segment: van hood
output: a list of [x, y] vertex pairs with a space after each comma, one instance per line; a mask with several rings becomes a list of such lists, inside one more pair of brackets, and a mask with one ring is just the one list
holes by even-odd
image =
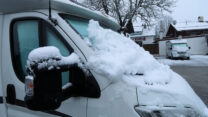
[[182, 112], [188, 109], [195, 113], [194, 115], [199, 115], [203, 117], [208, 117], [208, 110], [204, 103], [202, 101], [195, 93], [188, 83], [181, 77], [182, 78], [178, 78], [172, 79], [172, 80], [169, 84], [163, 85], [151, 85], [137, 84], [137, 89], [139, 105], [138, 108], [148, 110], [146, 111], [165, 110], [170, 110], [170, 108], [177, 111], [178, 112], [182, 111]]

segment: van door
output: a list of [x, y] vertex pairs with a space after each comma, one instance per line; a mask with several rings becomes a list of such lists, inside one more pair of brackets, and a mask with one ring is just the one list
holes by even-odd
[[[1, 75], [1, 71], [2, 67], [0, 63], [0, 117], [7, 117], [6, 114], [6, 108], [4, 100], [5, 99], [3, 95], [3, 89], [2, 85], [2, 81], [1, 77], [2, 79]], [[1, 42], [0, 45], [1, 47]], [[1, 51], [0, 54], [1, 56]], [[1, 57], [0, 59], [1, 61]]]
[[[0, 117], [6, 117], [6, 108], [3, 98], [4, 100], [3, 91], [2, 83], [3, 85], [2, 81], [2, 77], [1, 74], [2, 76], [1, 71], [2, 67], [1, 62], [2, 56], [1, 52], [2, 54], [1, 47], [0, 50]], [[1, 46], [2, 48], [2, 43], [1, 40], [2, 42], [2, 38], [3, 24], [3, 15], [0, 14], [0, 48]]]
[[[24, 100], [25, 93], [24, 84], [24, 80], [26, 73], [26, 69], [25, 69], [27, 57], [31, 50], [39, 47], [46, 46], [56, 46], [60, 51], [63, 56], [67, 56], [71, 54], [73, 50], [70, 45], [66, 42], [64, 33], [60, 31], [58, 26], [51, 25], [48, 21], [48, 15], [38, 12], [29, 12], [25, 13], [21, 13], [5, 15], [4, 26], [5, 27], [3, 34], [3, 39], [2, 64], [3, 67], [2, 72], [3, 81], [4, 93], [7, 97], [8, 117], [22, 117], [26, 116], [33, 117], [41, 117], [39, 116], [46, 117], [55, 116], [72, 117], [70, 116], [77, 117], [86, 117], [87, 98], [81, 97], [77, 98], [73, 97], [65, 100], [59, 108], [55, 111], [34, 111], [27, 109]], [[70, 71], [62, 73], [62, 86], [69, 82], [71, 77], [70, 75]]]
[[[3, 98], [4, 100], [3, 96], [4, 98], [3, 93], [2, 81], [1, 76], [1, 71], [0, 74], [0, 117], [7, 117], [6, 114], [6, 108]], [[1, 65], [0, 68], [1, 70]]]

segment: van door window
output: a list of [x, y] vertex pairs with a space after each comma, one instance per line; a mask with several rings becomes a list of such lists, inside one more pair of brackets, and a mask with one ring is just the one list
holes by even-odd
[[32, 20], [28, 20], [30, 21], [22, 21], [16, 22], [13, 26], [13, 42], [11, 46], [13, 47], [13, 53], [14, 61], [13, 63], [16, 68], [15, 69], [18, 74], [18, 77], [24, 77], [26, 73], [26, 62], [28, 55], [30, 52], [32, 50], [39, 47], [39, 38], [38, 25], [38, 21]]
[[[48, 23], [44, 21], [39, 19], [35, 20], [36, 19], [32, 20], [28, 19], [29, 20], [17, 20], [12, 22], [11, 29], [11, 46], [12, 60], [15, 72], [19, 80], [23, 82], [26, 74], [26, 63], [28, 56], [29, 53], [34, 49], [43, 46], [54, 46], [58, 48], [63, 56], [66, 56], [71, 55], [69, 54], [73, 52], [73, 49], [68, 45], [60, 34]], [[69, 72], [66, 72], [62, 73], [62, 84], [64, 85], [68, 82], [69, 82], [70, 73]]]
[[[62, 56], [66, 56], [65, 57], [70, 55], [70, 51], [69, 50], [62, 40], [64, 40], [59, 34], [54, 31], [52, 26], [51, 26], [46, 23], [44, 23], [43, 26], [44, 35], [45, 43], [46, 46], [53, 46], [57, 47], [60, 51], [60, 54], [61, 52]], [[63, 72], [62, 75], [62, 85], [64, 85], [69, 82], [70, 73], [69, 71], [67, 72]]]

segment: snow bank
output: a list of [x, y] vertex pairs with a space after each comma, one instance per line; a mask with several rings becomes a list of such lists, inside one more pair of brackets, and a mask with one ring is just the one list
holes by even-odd
[[180, 65], [189, 66], [208, 66], [208, 56], [204, 55], [192, 55], [191, 57], [190, 55], [190, 60], [174, 60], [163, 58], [159, 57], [161, 58], [158, 58], [158, 61], [163, 64], [167, 65], [176, 66]]
[[72, 65], [76, 63], [80, 64], [81, 63], [79, 57], [74, 53], [67, 57], [63, 57], [60, 53], [60, 52], [56, 47], [50, 46], [46, 46], [48, 47], [42, 47], [35, 49], [29, 53], [31, 54], [28, 55], [27, 66], [31, 71], [33, 66], [37, 66], [38, 69], [44, 69], [46, 68], [50, 70], [51, 69], [55, 68], [59, 69], [60, 66], [63, 66]]
[[[177, 106], [177, 107], [181, 107], [185, 105], [193, 107], [194, 109], [202, 115], [207, 115], [208, 117], [208, 112], [207, 108], [201, 100], [195, 93], [186, 81], [180, 76], [174, 72], [166, 65], [160, 63], [151, 55], [146, 51], [130, 39], [113, 31], [108, 29], [104, 29], [99, 26], [98, 22], [91, 20], [89, 24], [88, 31], [89, 38], [85, 39], [90, 45], [96, 53], [96, 56], [91, 56], [88, 61], [87, 67], [113, 80], [122, 80], [131, 85], [138, 87], [138, 96], [140, 103], [144, 103], [148, 105], [163, 105], [168, 104], [172, 105], [173, 104]], [[138, 74], [144, 74], [143, 76], [139, 76]]]

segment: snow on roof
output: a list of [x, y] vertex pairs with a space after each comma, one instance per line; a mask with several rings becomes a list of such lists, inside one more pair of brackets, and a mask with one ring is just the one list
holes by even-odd
[[149, 29], [145, 29], [143, 30], [143, 34], [141, 35], [148, 36], [155, 36], [155, 30], [154, 29], [156, 28], [153, 28]]
[[184, 22], [182, 23], [177, 23], [176, 25], [172, 24], [173, 27], [178, 31], [193, 30], [199, 30], [208, 29], [208, 23], [206, 22]]
[[139, 32], [143, 30], [143, 26], [134, 26], [133, 29], [134, 27], [134, 32]]
[[142, 31], [138, 31], [134, 33], [130, 34], [130, 36], [131, 38], [142, 37], [155, 36], [155, 30], [153, 29], [143, 29]]
[[183, 39], [180, 39], [176, 40], [170, 40], [170, 43], [187, 43], [187, 40]]

